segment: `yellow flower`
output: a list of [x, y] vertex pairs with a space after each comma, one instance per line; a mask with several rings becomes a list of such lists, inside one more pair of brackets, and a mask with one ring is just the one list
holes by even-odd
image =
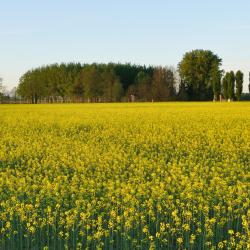
[[218, 248], [221, 249], [225, 248], [224, 247], [224, 246], [223, 242], [219, 242], [218, 244]]
[[154, 240], [154, 237], [153, 236], [149, 236], [149, 240], [152, 241]]
[[143, 228], [143, 233], [148, 233], [148, 229], [145, 225]]
[[6, 227], [8, 230], [11, 226], [11, 224], [8, 220], [6, 223]]
[[[3, 105], [0, 109], [0, 233], [5, 242], [0, 241], [0, 249], [10, 245], [14, 234], [16, 247], [21, 248], [20, 235], [27, 237], [27, 242], [33, 242], [36, 236], [45, 235], [52, 239], [49, 246], [56, 244], [59, 238], [73, 243], [90, 249], [93, 245], [97, 248], [118, 247], [122, 239], [131, 242], [135, 249], [142, 245], [155, 249], [159, 246], [173, 248], [172, 242], [177, 242], [179, 248], [183, 248], [184, 243], [189, 244], [186, 248], [224, 249], [228, 247], [234, 249], [247, 249], [249, 238], [249, 174], [247, 170], [250, 148], [250, 103], [233, 103], [132, 103], [109, 104], [25, 105]], [[223, 231], [226, 225], [233, 225], [227, 232]], [[202, 240], [198, 240], [205, 229], [206, 235]], [[220, 242], [213, 237], [219, 233]]]
[[185, 224], [181, 227], [185, 230], [183, 231], [189, 231], [190, 230], [190, 226], [187, 224]]
[[183, 242], [183, 238], [179, 237], [178, 239], [177, 237], [177, 242], [180, 246]]
[[158, 232], [156, 232], [156, 238], [160, 238], [160, 233]]

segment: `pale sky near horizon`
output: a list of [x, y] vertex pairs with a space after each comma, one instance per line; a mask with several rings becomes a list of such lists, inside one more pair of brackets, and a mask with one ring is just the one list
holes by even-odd
[[241, 70], [245, 73], [244, 92], [248, 92], [248, 73], [250, 69], [250, 0], [212, 0], [208, 1], [202, 0], [150, 0], [128, 0], [124, 1], [118, 0], [108, 0], [104, 1], [98, 0], [87, 1], [83, 0], [52, 0], [35, 1], [29, 0], [2, 0], [0, 4], [0, 75], [3, 79], [3, 84], [11, 88], [17, 85], [19, 77], [28, 70], [46, 64], [68, 62], [90, 63], [95, 62], [129, 62], [139, 64], [177, 66], [184, 53], [193, 49], [210, 49], [223, 59], [223, 70]]

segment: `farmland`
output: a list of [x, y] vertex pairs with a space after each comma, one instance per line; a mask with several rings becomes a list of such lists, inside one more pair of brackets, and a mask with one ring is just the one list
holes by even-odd
[[1, 105], [0, 110], [0, 249], [245, 249], [250, 248], [250, 208], [250, 103], [130, 103], [128, 104], [91, 104]]

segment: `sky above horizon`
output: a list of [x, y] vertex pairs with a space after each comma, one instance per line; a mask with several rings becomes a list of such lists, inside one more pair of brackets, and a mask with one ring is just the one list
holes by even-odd
[[248, 73], [250, 69], [250, 52], [248, 48], [250, 43], [250, 0], [222, 0], [218, 1], [184, 0], [171, 1], [167, 0], [146, 0], [128, 1], [114, 0], [101, 1], [94, 0], [90, 1], [80, 0], [69, 1], [65, 0], [50, 0], [37, 1], [25, 0], [21, 1], [15, 0], [9, 0], [0, 2], [0, 75], [3, 79], [3, 84], [10, 88], [17, 86], [19, 78], [28, 70], [39, 66], [53, 63], [70, 62], [92, 63], [97, 62], [129, 62], [139, 64], [177, 66], [185, 52], [195, 49], [209, 49], [222, 58], [223, 62], [222, 68], [226, 70], [242, 70], [245, 76], [244, 87], [244, 92], [248, 92]]

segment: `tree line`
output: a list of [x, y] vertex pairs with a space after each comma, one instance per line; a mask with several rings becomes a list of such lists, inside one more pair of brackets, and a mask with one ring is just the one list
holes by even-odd
[[212, 52], [208, 50], [195, 50], [186, 53], [176, 69], [172, 67], [134, 65], [129, 63], [125, 64], [117, 63], [99, 64], [95, 63], [91, 64], [67, 63], [47, 65], [27, 71], [20, 79], [17, 91], [18, 95], [32, 103], [37, 103], [42, 101], [49, 102], [56, 102], [59, 100], [63, 102], [108, 102], [131, 101], [171, 101], [175, 100], [184, 101], [202, 101], [226, 99], [232, 100], [237, 98], [239, 101], [241, 96], [243, 87], [243, 74], [240, 70], [235, 73], [232, 71], [226, 73], [221, 69], [222, 59]]
[[176, 82], [174, 69], [167, 67], [150, 67], [128, 64], [117, 64], [113, 63], [105, 64], [86, 64], [82, 65], [78, 63], [63, 64], [50, 65], [30, 70], [21, 77], [17, 91], [20, 96], [29, 100], [33, 103], [37, 103], [41, 99], [45, 99], [49, 102], [55, 102], [58, 98], [63, 101], [110, 102], [114, 102], [130, 100], [132, 97], [137, 100], [142, 101], [152, 101], [150, 100], [161, 101], [172, 100], [175, 94], [175, 88]]
[[[235, 74], [233, 71], [225, 72], [221, 69], [222, 59], [212, 52], [208, 50], [195, 50], [185, 54], [181, 62], [178, 64], [178, 68], [181, 80], [180, 84], [179, 93], [180, 99], [201, 101], [212, 100], [216, 101], [224, 99], [230, 101], [235, 99], [240, 100], [242, 94], [243, 88], [243, 74], [239, 69]], [[249, 93], [250, 91], [250, 83], [249, 85]]]

